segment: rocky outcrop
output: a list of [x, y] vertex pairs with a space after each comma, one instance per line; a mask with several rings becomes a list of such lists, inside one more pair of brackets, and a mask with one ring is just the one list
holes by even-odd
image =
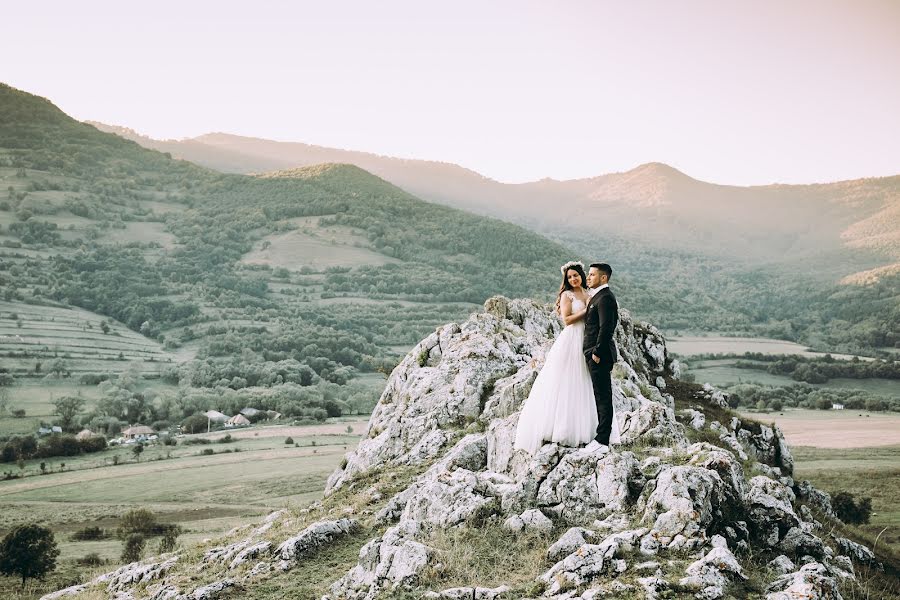
[[[624, 443], [591, 451], [547, 442], [532, 456], [513, 448], [519, 412], [561, 323], [548, 309], [531, 301], [497, 298], [464, 323], [443, 326], [416, 346], [395, 369], [371, 417], [365, 437], [327, 481], [326, 499], [297, 514], [274, 513], [257, 528], [236, 528], [221, 545], [206, 549], [194, 570], [210, 572], [205, 580], [170, 577], [178, 557], [133, 564], [89, 583], [155, 600], [184, 600], [234, 592], [290, 569], [301, 569], [331, 547], [353, 541], [359, 557], [328, 583], [324, 600], [371, 600], [395, 596], [480, 599], [540, 596], [564, 600], [627, 596], [653, 598], [686, 595], [711, 600], [733, 594], [750, 575], [749, 553], [770, 558], [768, 598], [839, 598], [838, 582], [855, 578], [853, 563], [875, 563], [870, 550], [843, 538], [833, 538], [814, 518], [810, 505], [828, 517], [829, 498], [808, 484], [792, 480], [793, 460], [780, 430], [729, 414], [725, 395], [711, 387], [690, 386], [677, 380], [679, 366], [668, 354], [661, 332], [621, 311], [616, 338], [620, 354], [613, 370], [613, 398]], [[535, 568], [528, 585], [481, 585], [475, 581], [440, 585], [449, 557], [440, 541], [454, 531], [504, 539], [514, 554], [516, 536], [529, 540], [553, 566]], [[379, 487], [401, 471], [406, 473], [403, 486]], [[331, 502], [331, 514], [311, 522]], [[683, 404], [676, 415], [674, 392]]]

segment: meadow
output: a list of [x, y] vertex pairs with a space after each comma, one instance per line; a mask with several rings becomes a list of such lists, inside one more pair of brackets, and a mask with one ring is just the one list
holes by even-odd
[[795, 479], [807, 479], [821, 489], [829, 492], [848, 491], [858, 497], [872, 497], [873, 512], [870, 523], [858, 527], [873, 540], [880, 535], [879, 543], [893, 548], [895, 553], [900, 553], [900, 505], [897, 501], [900, 496], [900, 416], [895, 413], [871, 413], [864, 411], [787, 409], [777, 412], [746, 412], [747, 416], [763, 422], [773, 422], [783, 429], [795, 459]]
[[[138, 461], [129, 447], [115, 447], [99, 454], [67, 458], [64, 470], [54, 461], [49, 472], [41, 476], [38, 461], [28, 461], [22, 478], [0, 482], [0, 536], [19, 523], [38, 523], [53, 529], [61, 551], [59, 569], [44, 582], [30, 582], [21, 595], [14, 580], [0, 577], [0, 596], [7, 598], [34, 598], [69, 581], [84, 570], [75, 561], [94, 552], [110, 567], [118, 564], [123, 542], [114, 537], [93, 541], [75, 541], [70, 538], [75, 531], [93, 525], [113, 533], [122, 514], [136, 507], [150, 508], [163, 523], [176, 523], [186, 530], [178, 542], [186, 545], [221, 534], [280, 508], [305, 505], [322, 497], [326, 477], [338, 466], [345, 452], [357, 444], [367, 424], [361, 419], [339, 419], [325, 424], [304, 426], [276, 425], [179, 437], [177, 446], [148, 446]], [[186, 444], [186, 440], [209, 439], [209, 444]], [[147, 554], [154, 553], [156, 540], [150, 539]], [[228, 434], [232, 437], [229, 443], [220, 442]], [[284, 444], [289, 437], [294, 443]]]
[[[805, 346], [793, 342], [767, 338], [741, 337], [712, 335], [694, 336], [681, 335], [667, 338], [667, 346], [670, 352], [686, 357], [701, 354], [742, 354], [746, 352], [768, 354], [798, 355], [808, 357], [823, 356], [824, 353], [815, 351]], [[853, 356], [841, 354], [832, 354], [834, 358], [849, 359]]]

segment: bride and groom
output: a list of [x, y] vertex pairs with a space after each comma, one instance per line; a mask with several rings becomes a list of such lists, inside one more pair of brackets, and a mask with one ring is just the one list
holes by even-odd
[[606, 263], [591, 264], [587, 275], [581, 262], [573, 261], [561, 266], [563, 279], [557, 298], [557, 310], [565, 325], [546, 356], [545, 364], [536, 379], [520, 414], [514, 447], [533, 454], [547, 441], [569, 446], [586, 445], [590, 451], [619, 441], [619, 432], [612, 405], [611, 370], [616, 361], [617, 351], [613, 337], [618, 321], [618, 305], [608, 283], [612, 274], [612, 268]]

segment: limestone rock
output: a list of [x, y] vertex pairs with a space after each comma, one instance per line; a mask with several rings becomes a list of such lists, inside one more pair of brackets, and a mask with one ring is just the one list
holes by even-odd
[[189, 594], [185, 596], [185, 600], [215, 600], [228, 596], [231, 588], [237, 587], [237, 582], [232, 579], [225, 579], [198, 588]]
[[825, 514], [835, 518], [837, 517], [831, 502], [831, 496], [826, 492], [816, 489], [809, 481], [803, 480], [795, 483], [794, 488], [797, 497]]
[[538, 578], [548, 586], [545, 595], [551, 595], [563, 590], [584, 585], [610, 568], [613, 559], [621, 553], [630, 552], [639, 538], [646, 532], [646, 528], [632, 531], [617, 533], [608, 537], [599, 544], [584, 544], [556, 564]]
[[686, 568], [687, 577], [681, 579], [679, 584], [700, 590], [698, 596], [710, 600], [720, 598], [725, 595], [725, 587], [732, 578], [746, 580], [747, 578], [733, 554], [726, 547], [719, 545], [710, 550], [704, 557], [696, 561]]
[[334, 521], [327, 520], [314, 523], [310, 525], [299, 534], [283, 541], [274, 552], [281, 561], [280, 568], [286, 570], [291, 567], [293, 563], [316, 552], [319, 548], [332, 542], [336, 539], [352, 532], [356, 529], [357, 525], [356, 521], [348, 518], [344, 518]]
[[432, 549], [414, 539], [420, 532], [418, 525], [411, 520], [385, 530], [385, 534], [366, 543], [360, 551], [358, 564], [331, 586], [330, 591], [334, 598], [344, 600], [370, 599], [385, 589], [394, 589], [415, 582], [420, 571], [425, 568], [433, 552]]
[[865, 546], [843, 537], [833, 537], [841, 553], [862, 564], [875, 566], [880, 568], [881, 566], [872, 550]]
[[428, 592], [422, 597], [426, 599], [439, 600], [491, 600], [509, 591], [509, 586], [500, 586], [496, 588], [468, 587], [451, 588], [438, 592]]
[[790, 555], [797, 556], [810, 555], [820, 559], [825, 555], [825, 547], [823, 541], [812, 533], [806, 531], [801, 527], [791, 527], [777, 546], [780, 550]]
[[549, 533], [553, 528], [553, 522], [538, 509], [530, 509], [519, 515], [512, 516], [504, 522], [504, 528], [514, 531], [532, 531], [540, 533]]
[[39, 600], [57, 600], [61, 598], [78, 595], [85, 590], [87, 586], [83, 584], [79, 584], [56, 591], [42, 596]]
[[826, 567], [820, 563], [812, 562], [806, 564], [797, 571], [780, 577], [768, 586], [766, 600], [841, 600], [842, 598], [838, 590], [837, 583], [834, 578], [830, 576]]
[[623, 511], [643, 485], [643, 478], [634, 454], [626, 451], [603, 454], [582, 449], [566, 455], [546, 477], [538, 490], [537, 501], [541, 506], [558, 506], [562, 518], [571, 523], [587, 522], [594, 519], [604, 518], [613, 512]]
[[269, 553], [272, 546], [271, 542], [263, 541], [251, 545], [243, 549], [233, 558], [229, 565], [229, 569], [234, 569], [243, 564], [249, 560], [254, 559], [265, 554]]
[[679, 535], [686, 539], [693, 539], [699, 534], [706, 531], [713, 522], [726, 495], [724, 483], [717, 472], [700, 467], [684, 465], [666, 468], [657, 476], [651, 493], [641, 496], [637, 508], [642, 514], [642, 521], [653, 524], [649, 535], [666, 547], [674, 542]]
[[768, 568], [779, 575], [783, 575], [794, 572], [797, 568], [795, 564], [785, 555], [780, 555], [768, 563]]
[[765, 476], [756, 476], [749, 481], [750, 487], [745, 497], [745, 501], [748, 508], [747, 514], [759, 539], [769, 546], [774, 546], [790, 528], [799, 525], [800, 520], [794, 511], [792, 504], [795, 499], [794, 492], [781, 483]]
[[112, 572], [99, 576], [93, 583], [105, 583], [108, 592], [112, 593], [125, 590], [137, 584], [151, 582], [162, 577], [175, 566], [179, 558], [177, 555], [163, 561], [149, 562], [137, 562], [126, 565]]
[[493, 506], [499, 509], [499, 503], [493, 498], [490, 484], [482, 480], [473, 472], [466, 469], [458, 468], [452, 472], [444, 471], [436, 475], [431, 479], [420, 484], [416, 492], [409, 500], [401, 516], [401, 520], [413, 520], [421, 523], [444, 528], [462, 523], [481, 510]]
[[548, 550], [547, 555], [550, 560], [557, 561], [571, 553], [594, 538], [595, 534], [593, 531], [580, 527], [572, 527], [565, 532]]

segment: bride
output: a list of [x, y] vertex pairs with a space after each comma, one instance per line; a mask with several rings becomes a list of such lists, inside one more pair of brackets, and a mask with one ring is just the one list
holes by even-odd
[[[585, 286], [586, 278], [583, 263], [574, 261], [561, 266], [563, 279], [557, 298], [556, 306], [565, 326], [547, 354], [544, 366], [539, 373], [519, 417], [514, 448], [533, 454], [547, 441], [569, 446], [583, 445], [593, 440], [597, 432], [598, 418], [591, 379], [582, 352], [585, 313], [592, 294]], [[618, 429], [614, 413], [611, 443], [618, 442]]]

